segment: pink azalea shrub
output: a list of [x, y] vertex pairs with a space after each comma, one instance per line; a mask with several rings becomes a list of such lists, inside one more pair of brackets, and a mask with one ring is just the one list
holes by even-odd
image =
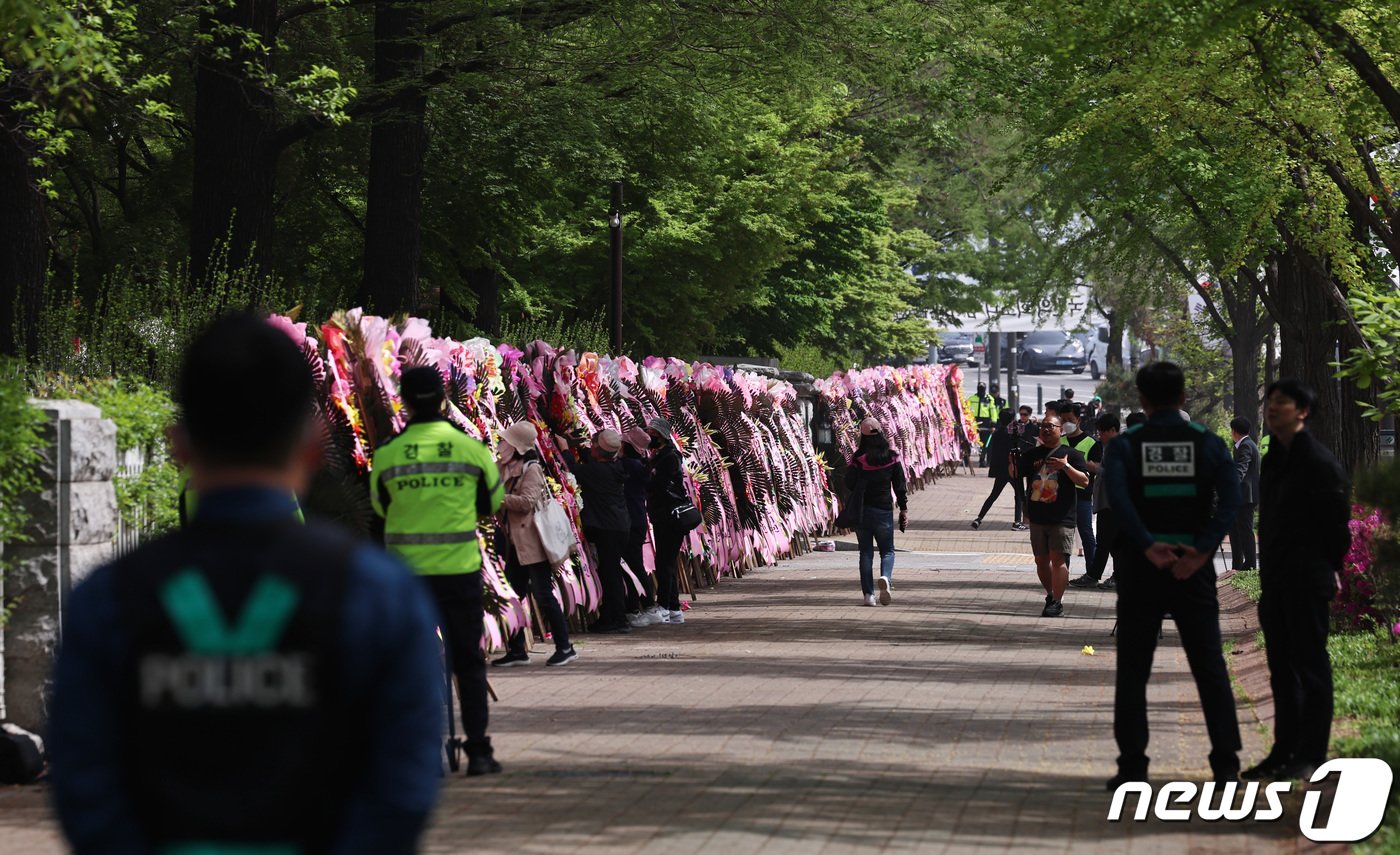
[[1338, 626], [1344, 629], [1361, 629], [1386, 624], [1386, 616], [1378, 606], [1377, 595], [1383, 584], [1382, 576], [1387, 570], [1378, 557], [1379, 539], [1387, 535], [1389, 523], [1382, 511], [1357, 504], [1353, 506], [1353, 517], [1349, 524], [1352, 540], [1340, 577], [1341, 588], [1332, 606], [1332, 615]]

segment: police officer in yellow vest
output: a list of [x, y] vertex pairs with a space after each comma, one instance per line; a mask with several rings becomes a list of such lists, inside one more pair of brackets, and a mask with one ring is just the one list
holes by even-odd
[[442, 377], [434, 367], [414, 367], [403, 372], [399, 394], [409, 416], [403, 431], [380, 447], [374, 455], [370, 484], [373, 507], [385, 520], [385, 546], [404, 561], [426, 582], [444, 621], [441, 627], [452, 673], [456, 676], [468, 759], [466, 774], [477, 775], [499, 772], [486, 731], [488, 722], [486, 664], [481, 645], [484, 618], [478, 521], [496, 514], [503, 502], [503, 484], [489, 447], [458, 429], [441, 414], [445, 395]]
[[979, 443], [979, 466], [985, 465], [986, 444], [989, 438], [994, 431], [998, 410], [996, 398], [987, 393], [986, 383], [979, 383], [977, 387], [977, 394], [968, 398], [967, 402], [972, 415], [978, 425]]
[[[1080, 403], [1064, 402], [1057, 407], [1062, 423], [1062, 433], [1061, 444], [1071, 447], [1084, 456], [1090, 476], [1089, 484], [1082, 488], [1076, 487], [1076, 524], [1083, 550], [1086, 570], [1094, 567], [1098, 545], [1094, 527], [1094, 516], [1092, 508], [1093, 485], [1100, 469], [1104, 450], [1102, 445], [1082, 428], [1087, 408]], [[1098, 579], [1087, 572], [1069, 582], [1072, 587], [1085, 588], [1097, 585]]]

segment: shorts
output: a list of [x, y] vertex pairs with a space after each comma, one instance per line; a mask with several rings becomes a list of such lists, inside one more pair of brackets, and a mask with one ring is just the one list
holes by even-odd
[[1056, 553], [1068, 556], [1074, 552], [1076, 540], [1076, 533], [1074, 525], [1042, 524], [1032, 522], [1028, 524], [1033, 553], [1037, 556], [1043, 556], [1050, 553]]

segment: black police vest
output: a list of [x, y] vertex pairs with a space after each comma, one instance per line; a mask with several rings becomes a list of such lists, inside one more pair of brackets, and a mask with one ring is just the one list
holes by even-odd
[[354, 735], [361, 733], [364, 711], [351, 708], [342, 696], [343, 609], [348, 561], [356, 542], [335, 529], [287, 520], [263, 525], [229, 526], [196, 520], [190, 527], [144, 546], [117, 563], [115, 581], [124, 634], [129, 643], [123, 671], [128, 790], [141, 822], [159, 845], [184, 843], [265, 844], [304, 855], [328, 851], [353, 782], [360, 778], [364, 764]]
[[1214, 498], [1214, 480], [1205, 467], [1205, 452], [1208, 435], [1204, 427], [1194, 422], [1174, 425], [1139, 424], [1123, 433], [1131, 448], [1131, 461], [1127, 468], [1132, 499], [1144, 525], [1157, 541], [1178, 544], [1191, 544], [1210, 520]]

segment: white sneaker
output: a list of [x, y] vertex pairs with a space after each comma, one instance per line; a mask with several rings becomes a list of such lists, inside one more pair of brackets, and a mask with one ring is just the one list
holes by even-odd
[[667, 624], [670, 622], [669, 617], [670, 613], [669, 610], [661, 609], [658, 608], [657, 613], [657, 623], [662, 624]]
[[685, 624], [685, 618], [683, 610], [672, 610], [665, 613], [667, 616], [664, 622], [674, 625], [677, 624]]
[[864, 605], [872, 607], [877, 605], [875, 593], [864, 595]]
[[655, 605], [641, 613], [646, 620], [648, 625], [653, 625], [661, 623], [665, 621], [665, 612]]
[[629, 613], [626, 619], [629, 626], [633, 628], [640, 628], [651, 625], [644, 612], [637, 613]]
[[891, 602], [891, 585], [890, 580], [883, 576], [877, 578], [878, 597], [880, 605], [889, 605]]

